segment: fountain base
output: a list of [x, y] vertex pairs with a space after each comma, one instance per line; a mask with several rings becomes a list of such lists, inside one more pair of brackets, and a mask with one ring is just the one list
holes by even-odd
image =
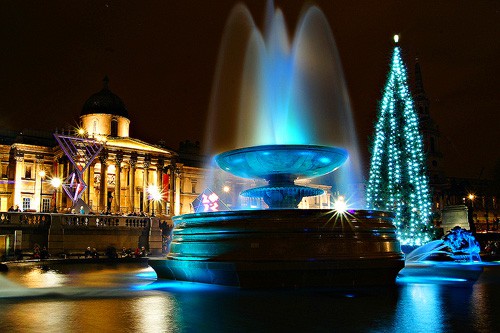
[[150, 259], [149, 264], [156, 271], [159, 278], [253, 288], [286, 287], [327, 287], [389, 285], [394, 284], [397, 274], [404, 267], [403, 255], [392, 224], [393, 214], [377, 211], [352, 211], [345, 217], [336, 217], [332, 210], [309, 210], [283, 209], [259, 211], [233, 211], [189, 214], [175, 217], [175, 228], [170, 252], [166, 259]]

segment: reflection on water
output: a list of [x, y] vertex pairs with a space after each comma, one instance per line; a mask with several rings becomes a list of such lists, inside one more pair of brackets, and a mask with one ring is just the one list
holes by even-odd
[[[436, 284], [415, 284], [402, 289], [396, 309], [396, 316], [394, 326], [396, 331], [404, 331], [408, 327], [422, 327], [422, 332], [427, 328], [432, 328], [432, 332], [436, 333], [441, 332], [446, 332], [442, 318], [439, 314], [446, 308], [442, 305], [441, 289], [442, 285]], [[418, 322], [418, 326], [414, 325]]]
[[57, 272], [52, 270], [44, 270], [41, 268], [37, 268], [30, 270], [25, 274], [20, 276], [20, 282], [24, 285], [30, 288], [36, 288], [55, 287], [64, 286], [68, 281], [68, 276]]
[[87, 264], [82, 267], [69, 267], [43, 268], [29, 267], [14, 269], [0, 276], [0, 332], [37, 332], [41, 331], [90, 332], [278, 332], [286, 331], [321, 332], [337, 331], [342, 332], [500, 332], [500, 321], [496, 313], [500, 305], [499, 279], [481, 279], [474, 284], [434, 283], [416, 281], [398, 284], [395, 288], [360, 290], [249, 290], [174, 281], [155, 281], [155, 274], [151, 269], [132, 265], [103, 266]]

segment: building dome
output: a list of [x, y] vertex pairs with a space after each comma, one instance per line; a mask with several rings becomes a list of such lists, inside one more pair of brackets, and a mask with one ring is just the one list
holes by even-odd
[[121, 98], [109, 90], [108, 86], [109, 80], [107, 76], [103, 79], [104, 86], [102, 90], [94, 94], [88, 98], [83, 107], [80, 115], [82, 116], [92, 114], [107, 114], [119, 116], [129, 119], [128, 112]]

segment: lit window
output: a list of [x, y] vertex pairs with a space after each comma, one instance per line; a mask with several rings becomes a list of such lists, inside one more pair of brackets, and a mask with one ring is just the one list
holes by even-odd
[[113, 137], [117, 137], [118, 135], [118, 121], [115, 119], [114, 118], [111, 122], [111, 136]]
[[31, 198], [24, 197], [26, 198], [23, 198], [22, 210], [25, 211], [31, 209]]
[[51, 203], [51, 199], [47, 198], [43, 198], [42, 205], [42, 211], [45, 212], [49, 212], [50, 210]]

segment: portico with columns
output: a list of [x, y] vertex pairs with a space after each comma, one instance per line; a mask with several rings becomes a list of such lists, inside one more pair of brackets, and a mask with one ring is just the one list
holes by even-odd
[[[130, 118], [124, 103], [119, 97], [109, 90], [109, 81], [106, 76], [102, 90], [94, 94], [85, 102], [80, 115], [80, 131], [85, 137], [94, 138], [102, 143], [104, 147], [100, 154], [89, 167], [88, 174], [85, 181], [89, 187], [82, 198], [93, 211], [119, 213], [142, 212], [175, 215], [181, 212], [176, 212], [174, 200], [178, 195], [171, 193], [171, 182], [175, 182], [178, 156], [176, 152], [157, 145], [150, 144], [138, 139], [129, 137]], [[160, 199], [153, 200], [148, 192], [152, 187], [156, 187], [162, 195]]]

